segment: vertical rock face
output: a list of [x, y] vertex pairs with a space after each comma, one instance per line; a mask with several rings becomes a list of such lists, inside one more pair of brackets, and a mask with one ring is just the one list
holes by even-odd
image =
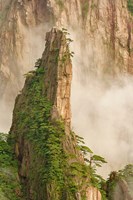
[[[128, 12], [127, 7], [127, 0], [93, 0], [87, 1], [73, 0], [65, 2], [61, 0], [14, 0], [16, 1], [11, 0], [8, 5], [8, 9], [4, 10], [4, 24], [2, 20], [0, 23], [1, 28], [0, 33], [0, 44], [1, 48], [0, 57], [0, 94], [4, 101], [13, 104], [14, 98], [23, 84], [23, 74], [31, 68], [34, 61], [34, 56], [38, 57], [43, 48], [40, 42], [44, 41], [44, 32], [50, 27], [54, 25], [60, 27], [62, 26], [67, 27], [76, 33], [80, 42], [81, 46], [80, 46], [82, 54], [80, 55], [86, 57], [88, 61], [88, 66], [82, 66], [85, 68], [89, 68], [89, 72], [91, 71], [101, 76], [104, 72], [112, 75], [122, 73], [132, 73], [133, 57], [132, 22], [132, 18]], [[53, 74], [48, 74], [51, 78], [51, 83], [48, 82], [47, 75], [44, 82], [47, 87], [47, 93], [45, 88], [46, 95], [53, 104], [52, 111], [53, 109], [52, 119], [61, 118], [65, 120], [66, 128], [67, 132], [69, 132], [70, 122], [70, 111], [68, 102], [69, 100], [66, 94], [69, 94], [69, 85], [71, 78], [71, 73], [66, 64], [63, 68], [59, 68], [58, 74], [59, 78], [61, 73], [65, 74], [64, 78], [57, 82], [59, 83], [54, 85]], [[19, 148], [17, 142], [16, 149], [19, 159], [23, 159], [21, 154], [26, 154], [26, 158], [30, 149], [29, 144], [25, 143], [25, 149], [29, 149], [24, 153], [20, 147], [24, 141], [20, 140]], [[23, 162], [22, 166], [30, 166], [25, 158]], [[49, 60], [41, 60], [50, 66]], [[57, 46], [57, 54], [60, 47], [60, 41]], [[26, 176], [24, 170], [20, 170], [24, 177]], [[64, 53], [64, 49], [60, 49], [60, 55]], [[53, 38], [58, 39], [55, 32]], [[12, 128], [14, 130], [16, 125], [14, 124]], [[60, 65], [60, 61], [58, 61], [58, 66]], [[57, 73], [53, 69], [53, 73]], [[56, 94], [59, 98], [55, 98]]]
[[74, 199], [79, 200], [85, 198], [89, 200], [100, 200], [101, 198], [100, 192], [93, 187], [89, 190], [88, 186], [89, 180], [88, 172], [89, 168], [84, 163], [83, 156], [77, 147], [75, 135], [71, 132], [70, 125], [71, 118], [70, 103], [70, 94], [71, 84], [72, 68], [69, 49], [69, 45], [70, 39], [66, 39], [66, 31], [65, 33], [56, 29], [51, 29], [53, 30], [46, 35], [46, 47], [41, 59], [39, 59], [36, 63], [37, 70], [28, 73], [24, 88], [21, 93], [17, 98], [14, 110], [12, 126], [10, 132], [15, 140], [15, 152], [19, 162], [19, 172], [20, 178], [25, 187], [26, 195], [28, 199], [49, 200], [57, 200], [64, 199], [69, 200]]
[[[30, 0], [32, 1], [24, 0], [15, 1], [9, 1], [8, 12], [6, 11], [4, 22], [1, 26], [0, 37], [1, 50], [0, 67], [1, 71], [0, 76], [1, 94], [3, 98], [8, 100], [12, 98], [11, 103], [23, 83], [22, 75], [31, 68], [35, 58], [39, 57], [43, 47], [41, 45], [42, 41], [44, 41], [44, 32], [48, 30], [48, 27], [53, 25], [67, 27], [76, 33], [80, 39], [81, 47], [81, 52], [84, 52], [88, 61], [89, 68], [97, 73], [107, 73], [111, 74], [123, 72], [128, 72], [132, 73], [133, 54], [132, 51], [133, 46], [132, 41], [132, 19], [127, 9], [127, 1], [125, 0], [110, 1], [106, 0], [93, 0], [89, 1], [85, 0], [84, 1], [76, 0], [69, 1], [57, 0]], [[40, 40], [40, 45], [35, 44], [35, 38], [38, 44]]]
[[[15, 0], [17, 1], [9, 1], [8, 8], [9, 6], [8, 10], [3, 8], [6, 13], [5, 19], [1, 22], [0, 41], [1, 50], [0, 57], [0, 67], [1, 71], [0, 75], [1, 95], [4, 96], [4, 100], [8, 100], [9, 103], [12, 103], [12, 97], [15, 96], [23, 84], [23, 74], [28, 71], [27, 70], [25, 66], [28, 65], [29, 70], [30, 68], [32, 63], [29, 61], [30, 59], [31, 52], [28, 51], [32, 51], [30, 46], [29, 45], [28, 40], [28, 36], [32, 38], [30, 30], [26, 31], [28, 27], [34, 27], [38, 25], [43, 21], [46, 23], [50, 23], [51, 19], [49, 12], [47, 8], [47, 2], [45, 1], [21, 1]], [[37, 47], [35, 46], [31, 48], [35, 49]], [[4, 93], [3, 91], [8, 91]], [[36, 31], [35, 34], [37, 34]], [[36, 52], [37, 53], [38, 49]]]
[[[0, 20], [0, 47], [1, 45], [0, 54], [0, 96], [1, 94], [0, 108], [3, 109], [3, 105], [5, 107], [4, 112], [11, 113], [13, 106], [15, 97], [21, 89], [24, 83], [23, 74], [30, 70], [38, 57], [40, 57], [43, 50], [43, 43], [45, 40], [45, 34], [52, 26], [63, 27], [67, 27], [70, 32], [75, 35], [74, 41], [79, 47], [75, 49], [75, 54], [78, 55], [80, 50], [80, 57], [83, 58], [80, 62], [80, 77], [84, 76], [84, 72], [87, 72], [86, 75], [90, 74], [91, 72], [96, 75], [101, 76], [105, 73], [111, 75], [122, 73], [132, 73], [133, 55], [132, 50], [133, 46], [132, 41], [132, 18], [128, 12], [126, 0], [119, 0], [115, 1], [101, 0], [73, 0], [69, 1], [57, 0], [12, 0], [7, 2], [7, 7], [4, 2], [1, 14], [5, 17]], [[3, 124], [4, 118], [1, 119], [0, 124]], [[8, 119], [6, 124], [9, 124]]]
[[70, 103], [70, 95], [71, 85], [72, 71], [72, 67], [70, 58], [70, 54], [68, 46], [69, 44], [69, 38], [66, 42], [66, 35], [61, 32], [57, 32], [56, 29], [52, 29], [52, 31], [46, 34], [46, 49], [43, 54], [42, 59], [42, 65], [47, 67], [45, 69], [47, 72], [45, 76], [45, 81], [44, 79], [46, 93], [48, 98], [53, 104], [53, 108], [52, 119], [56, 118], [56, 119], [61, 117], [66, 123], [66, 125], [68, 125], [70, 131], [70, 122], [71, 118]]
[[102, 198], [101, 199], [101, 194], [98, 189], [91, 187], [87, 189], [87, 200], [101, 200]]
[[132, 71], [131, 67], [132, 63], [132, 55], [131, 51], [133, 43], [132, 42], [132, 30], [131, 32], [132, 26], [132, 19], [131, 19], [127, 9], [127, 0], [123, 1], [119, 0], [115, 1], [110, 0], [110, 1], [105, 0], [103, 1], [97, 0], [99, 1], [90, 1], [89, 5], [88, 6], [88, 14], [86, 14], [86, 19], [85, 23], [87, 32], [91, 38], [92, 41], [94, 45], [93, 49], [94, 53], [99, 53], [99, 57], [95, 56], [97, 61], [96, 65], [98, 68], [100, 70], [111, 73], [130, 72]]

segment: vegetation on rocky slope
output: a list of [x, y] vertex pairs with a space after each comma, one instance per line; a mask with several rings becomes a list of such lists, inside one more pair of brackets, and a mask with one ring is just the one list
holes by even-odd
[[14, 156], [11, 145], [7, 142], [7, 135], [5, 134], [0, 133], [0, 199], [3, 200], [18, 200], [22, 199], [21, 196], [22, 196], [21, 192], [21, 188], [18, 175], [18, 167], [17, 162], [14, 158]]
[[123, 170], [119, 170], [118, 172], [111, 172], [110, 176], [107, 182], [107, 192], [108, 200], [119, 199], [132, 199], [133, 195], [133, 165], [131, 164], [130, 164], [126, 166], [125, 167]]
[[[70, 129], [70, 115], [66, 112], [70, 111], [70, 91], [69, 93], [71, 82], [71, 61], [70, 57], [73, 56], [73, 52], [69, 53], [69, 44], [72, 40], [70, 38], [66, 38], [67, 30], [61, 31], [53, 28], [46, 36], [46, 47], [44, 52], [42, 58], [37, 61], [35, 66], [37, 69], [26, 74], [26, 80], [24, 88], [18, 96], [15, 103], [12, 126], [10, 132], [13, 142], [14, 151], [18, 160], [19, 174], [20, 179], [23, 186], [23, 190], [27, 200], [75, 200], [79, 199], [86, 200], [86, 190], [91, 187], [93, 192], [94, 186], [95, 188], [94, 192], [100, 194], [99, 190], [102, 192], [104, 200], [105, 195], [102, 189], [102, 184], [104, 181], [96, 172], [96, 167], [106, 162], [102, 157], [93, 154], [93, 153], [89, 148], [85, 146], [81, 137], [75, 135]], [[64, 109], [63, 115], [61, 110]]]
[[[77, 193], [85, 188], [90, 185], [100, 188], [102, 179], [96, 175], [96, 170], [95, 166], [91, 166], [90, 163], [88, 165], [81, 162], [77, 162], [76, 154], [70, 153], [66, 153], [63, 148], [63, 143], [66, 139], [65, 133], [64, 126], [63, 122], [59, 121], [52, 121], [50, 120], [52, 104], [44, 97], [43, 92], [43, 75], [45, 71], [43, 67], [39, 67], [36, 71], [30, 74], [26, 75], [29, 76], [26, 85], [26, 89], [19, 105], [20, 107], [16, 111], [15, 115], [17, 122], [18, 129], [16, 131], [16, 139], [18, 134], [22, 134], [27, 141], [32, 144], [33, 151], [30, 171], [29, 178], [31, 185], [36, 182], [38, 186], [38, 191], [34, 190], [34, 194], [32, 194], [34, 199], [39, 199], [41, 191], [44, 191], [48, 189], [51, 197], [51, 199], [57, 200], [62, 199], [75, 199]], [[77, 145], [77, 149], [81, 148], [84, 153], [89, 153], [89, 148], [82, 145]], [[71, 133], [72, 139], [76, 138], [75, 137], [74, 133]], [[82, 190], [82, 199], [84, 199], [85, 195]], [[99, 157], [100, 158], [99, 162], [106, 162]], [[43, 200], [48, 197], [42, 196]], [[70, 161], [74, 159], [74, 162]]]
[[128, 0], [128, 8], [132, 15], [133, 15], [133, 0]]

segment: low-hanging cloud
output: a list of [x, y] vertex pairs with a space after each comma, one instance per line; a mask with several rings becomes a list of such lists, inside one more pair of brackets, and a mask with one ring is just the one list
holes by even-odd
[[12, 115], [12, 111], [11, 106], [8, 107], [6, 103], [2, 101], [0, 101], [0, 132], [7, 133], [9, 130], [9, 128], [11, 124]]
[[86, 84], [74, 83], [72, 97], [73, 126], [76, 131], [85, 138], [86, 144], [90, 146], [95, 153], [99, 154], [105, 157], [111, 170], [117, 170], [127, 163], [133, 162], [133, 136], [132, 138], [133, 132], [133, 78], [129, 77], [126, 77], [110, 83], [111, 85], [106, 88], [103, 84], [101, 80], [92, 80]]
[[[38, 58], [41, 58], [43, 51], [45, 47], [45, 35], [48, 30], [50, 25], [46, 24], [41, 24], [41, 25], [31, 28], [27, 28], [22, 25], [21, 26], [21, 36], [23, 39], [18, 42], [20, 47], [19, 49], [18, 47], [19, 52], [18, 53], [18, 66], [15, 66], [13, 71], [7, 79], [7, 86], [0, 100], [0, 132], [9, 132], [12, 120], [12, 114], [16, 95], [22, 89], [24, 82], [24, 74], [28, 72], [30, 70], [34, 69], [35, 63]], [[6, 67], [10, 72], [10, 67], [12, 70], [12, 64], [11, 62], [10, 66], [4, 66], [6, 70]], [[10, 81], [11, 77], [12, 74], [12, 82]], [[15, 83], [19, 84], [16, 87]], [[14, 82], [13, 83], [13, 84], [10, 83]], [[16, 71], [14, 70], [17, 69]]]
[[[99, 40], [99, 46], [95, 47], [90, 40], [86, 46], [83, 46], [84, 36], [81, 31], [77, 30], [73, 31], [70, 30], [73, 41], [72, 48], [75, 53], [73, 61], [73, 70], [72, 93], [71, 101], [72, 107], [72, 126], [77, 133], [85, 138], [86, 143], [95, 153], [105, 157], [108, 163], [105, 167], [101, 169], [101, 173], [105, 175], [112, 170], [116, 170], [133, 161], [133, 139], [132, 135], [133, 129], [133, 79], [131, 76], [120, 76], [116, 78], [112, 78], [107, 76], [102, 77], [99, 72], [100, 72], [99, 68], [109, 62], [113, 67], [113, 60], [112, 63], [100, 48], [101, 45]], [[40, 57], [43, 51], [45, 42], [45, 33], [49, 30], [49, 26], [40, 25], [41, 26], [28, 30], [24, 29], [25, 38], [24, 42], [25, 48], [23, 68], [24, 73], [33, 68], [35, 60]], [[0, 131], [7, 132], [10, 127], [13, 106], [8, 109], [7, 102], [0, 102]], [[94, 71], [98, 72], [95, 75]]]
[[[133, 91], [133, 77], [130, 75], [121, 75], [114, 77], [112, 77], [106, 74], [99, 73], [97, 66], [100, 68], [100, 63], [104, 63], [104, 56], [102, 50], [97, 49], [91, 42], [87, 44], [86, 52], [79, 48], [80, 44], [74, 43], [72, 48], [75, 52], [75, 56], [73, 60], [74, 69], [73, 70], [72, 95], [71, 99], [72, 109], [72, 124], [74, 131], [84, 138], [87, 145], [93, 150], [95, 154], [98, 154], [102, 156], [107, 160], [108, 164], [101, 168], [100, 173], [106, 176], [113, 170], [117, 170], [123, 167], [127, 164], [133, 162]], [[90, 70], [93, 66], [94, 71]], [[113, 65], [113, 60], [110, 64]], [[110, 66], [114, 67], [115, 70], [115, 66]]]

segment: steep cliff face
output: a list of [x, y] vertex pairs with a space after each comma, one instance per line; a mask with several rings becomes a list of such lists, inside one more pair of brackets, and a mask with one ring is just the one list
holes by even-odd
[[[75, 41], [74, 44], [78, 43], [78, 48], [75, 49], [75, 61], [80, 50], [81, 59], [76, 69], [79, 70], [81, 79], [85, 75], [87, 76], [91, 74], [97, 75], [101, 77], [103, 74], [107, 74], [111, 75], [123, 73], [132, 73], [133, 57], [132, 22], [132, 18], [127, 8], [127, 0], [89, 0], [91, 1], [83, 0], [73, 0], [69, 1], [57, 0], [12, 0], [7, 2], [7, 6], [3, 2], [0, 13], [4, 20], [1, 19], [0, 24], [1, 28], [0, 33], [0, 43], [1, 47], [0, 54], [0, 93], [1, 97], [0, 108], [3, 107], [3, 101], [6, 106], [10, 104], [12, 106], [16, 95], [22, 86], [24, 81], [23, 74], [32, 68], [33, 64], [42, 52], [43, 48], [44, 35], [48, 28], [54, 25], [60, 27], [67, 27], [74, 36]], [[60, 112], [63, 119], [66, 119], [66, 130], [69, 134], [70, 118], [69, 106], [67, 97], [63, 97], [66, 91], [67, 95], [69, 92], [67, 86], [59, 87], [53, 86], [52, 82], [49, 88], [48, 79], [45, 83], [48, 87], [49, 92], [47, 95], [53, 104], [53, 119], [60, 116]], [[57, 94], [63, 98], [58, 99], [58, 100], [51, 96], [53, 88], [57, 90]], [[63, 105], [67, 106], [67, 112], [62, 106]], [[65, 84], [61, 79], [59, 84]], [[71, 78], [71, 74], [69, 78], [68, 85]], [[52, 77], [54, 74], [48, 74]], [[2, 117], [4, 116], [5, 110], [4, 111]], [[57, 105], [58, 109], [55, 109]], [[28, 161], [24, 161], [25, 164]]]
[[12, 103], [15, 96], [23, 84], [23, 79], [22, 75], [32, 67], [35, 59], [39, 57], [43, 49], [41, 44], [44, 39], [44, 34], [52, 25], [67, 27], [76, 34], [79, 41], [82, 54], [83, 57], [88, 60], [88, 66], [82, 63], [84, 71], [86, 68], [95, 73], [100, 74], [104, 72], [111, 74], [122, 72], [132, 72], [132, 50], [133, 46], [131, 38], [132, 38], [132, 19], [127, 9], [127, 1], [125, 0], [110, 1], [106, 0], [96, 0], [86, 1], [74, 0], [70, 1], [56, 0], [45, 1], [41, 0], [30, 0], [32, 1], [24, 0], [11, 0], [8, 5], [9, 9], [1, 26], [0, 37], [1, 50], [0, 67], [1, 71], [0, 75], [1, 95], [5, 100], [10, 99], [10, 103]]
[[[17, 200], [24, 200], [23, 197], [20, 182], [18, 174], [18, 169], [17, 160], [13, 158], [15, 157], [12, 147], [11, 142], [10, 144], [9, 143], [7, 140], [8, 136], [9, 135], [4, 133], [0, 133], [0, 199], [3, 200], [10, 200], [8, 199]], [[11, 141], [10, 139], [10, 143]]]
[[92, 13], [86, 17], [86, 28], [88, 32], [92, 42], [93, 45], [94, 43], [93, 51], [94, 55], [99, 54], [99, 56], [96, 56], [96, 63], [93, 64], [99, 69], [99, 71], [109, 72], [109, 74], [119, 72], [117, 73], [124, 72], [131, 72], [132, 58], [131, 52], [132, 46], [132, 30], [131, 32], [132, 26], [132, 22], [128, 13], [127, 6], [127, 1], [119, 1], [121, 0], [114, 1], [110, 0], [112, 1], [96, 1], [91, 2], [91, 5], [89, 5], [89, 9], [88, 13]]
[[28, 200], [30, 199], [49, 200], [57, 200], [64, 199], [69, 200], [74, 199], [79, 200], [83, 199], [94, 200], [101, 200], [101, 193], [95, 187], [88, 187], [91, 185], [90, 170], [89, 166], [84, 163], [84, 159], [82, 154], [79, 150], [75, 134], [71, 132], [70, 125], [71, 114], [70, 107], [70, 94], [72, 70], [71, 59], [70, 60], [71, 52], [68, 50], [70, 39], [66, 39], [66, 32], [59, 31], [56, 29], [51, 29], [53, 30], [46, 35], [46, 47], [42, 57], [43, 58], [38, 60], [36, 64], [37, 70], [29, 72], [23, 89], [21, 94], [17, 97], [13, 116], [13, 123], [10, 132], [11, 136], [15, 139], [15, 152], [19, 162], [19, 173], [21, 181], [25, 187], [25, 192]]
[[[132, 62], [133, 57], [132, 52], [133, 45], [132, 40], [132, 18], [127, 8], [127, 0], [119, 0], [115, 1], [111, 0], [110, 1], [106, 0], [102, 1], [103, 0], [95, 0], [89, 1], [85, 0], [83, 1], [79, 1], [67, 2], [59, 1], [62, 2], [62, 10], [59, 10], [57, 5], [55, 1], [51, 1], [51, 5], [53, 5], [55, 15], [57, 20], [57, 24], [60, 26], [65, 26], [70, 27], [74, 30], [80, 30], [80, 34], [78, 35], [82, 44], [82, 48], [81, 52], [84, 52], [82, 57], [86, 57], [83, 55], [86, 54], [88, 61], [88, 66], [84, 66], [89, 68], [99, 74], [105, 73], [114, 74], [124, 72], [128, 72], [132, 73]], [[83, 51], [86, 49], [87, 53]]]
[[67, 125], [70, 133], [70, 122], [71, 118], [70, 103], [70, 96], [71, 84], [72, 72], [72, 68], [71, 59], [70, 61], [71, 54], [69, 51], [68, 46], [70, 42], [69, 39], [65, 40], [65, 35], [66, 34], [62, 35], [62, 32], [57, 33], [55, 28], [53, 31], [46, 35], [46, 42], [47, 40], [46, 47], [46, 51], [43, 53], [41, 65], [46, 66], [47, 73], [45, 75], [45, 79], [44, 81], [46, 93], [48, 98], [52, 103], [53, 104], [52, 119], [57, 119], [61, 117], [65, 121], [66, 127]]
[[[22, 86], [23, 82], [23, 74], [28, 70], [25, 70], [25, 65], [29, 64], [28, 65], [28, 69], [29, 68], [31, 63], [29, 63], [30, 56], [28, 52], [31, 50], [29, 46], [27, 48], [26, 41], [30, 34], [30, 29], [27, 33], [25, 28], [29, 25], [32, 27], [38, 24], [41, 18], [44, 22], [46, 22], [48, 17], [48, 11], [46, 7], [46, 2], [44, 1], [32, 2], [34, 1], [10, 1], [9, 5], [9, 9], [7, 13], [6, 20], [4, 20], [1, 26], [0, 36], [1, 52], [0, 56], [1, 56], [0, 62], [1, 64], [1, 74], [0, 78], [1, 84], [1, 95], [5, 95], [5, 99], [9, 97], [10, 96], [12, 97], [17, 94], [18, 90], [21, 88], [20, 85]], [[9, 95], [3, 94], [3, 91], [7, 91]], [[7, 99], [10, 103], [11, 98]]]

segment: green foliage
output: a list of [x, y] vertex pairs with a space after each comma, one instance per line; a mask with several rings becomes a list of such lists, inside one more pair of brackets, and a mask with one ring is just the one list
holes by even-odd
[[128, 0], [127, 3], [128, 9], [131, 13], [133, 16], [133, 0]]
[[123, 170], [119, 170], [118, 172], [118, 176], [122, 178], [124, 178], [133, 177], [133, 165], [132, 164], [128, 164], [128, 166], [127, 164]]
[[0, 198], [3, 200], [18, 200], [22, 199], [18, 196], [21, 196], [21, 187], [19, 182], [17, 178], [17, 162], [15, 161], [11, 145], [7, 142], [7, 134], [0, 133]]
[[122, 180], [124, 180], [124, 182], [126, 181], [127, 183], [133, 181], [133, 166], [132, 164], [128, 164], [130, 165], [125, 166], [125, 168], [116, 172], [115, 171], [111, 172], [107, 181], [107, 195], [109, 200], [112, 200], [113, 199], [113, 195], [116, 187], [118, 183]]
[[7, 134], [0, 133], [0, 165], [2, 168], [5, 167], [12, 165], [14, 166], [14, 162], [16, 161], [14, 161], [11, 147], [7, 142]]
[[79, 144], [85, 144], [84, 139], [84, 138], [77, 135], [75, 135], [77, 140], [77, 144], [81, 145]]
[[91, 149], [89, 147], [82, 145], [81, 144], [80, 149], [83, 153], [85, 155], [87, 155], [89, 152], [90, 154], [93, 153]]
[[39, 68], [42, 62], [42, 59], [39, 58], [39, 60], [38, 58], [35, 64], [35, 67]]
[[107, 184], [106, 183], [106, 182], [101, 176], [97, 174], [97, 167], [102, 167], [102, 163], [103, 164], [107, 163], [104, 158], [98, 155], [93, 154], [93, 151], [88, 147], [84, 145], [81, 144], [84, 144], [84, 139], [81, 137], [76, 135], [78, 146], [78, 150], [79, 148], [82, 152], [84, 156], [84, 158], [86, 162], [86, 168], [84, 168], [84, 173], [87, 172], [85, 173], [89, 176], [90, 182], [91, 185], [99, 189], [102, 195], [102, 200], [106, 200], [106, 192], [103, 188], [103, 185]]
[[69, 199], [73, 199], [76, 191], [77, 186], [75, 186], [75, 182], [70, 181], [71, 176], [66, 176], [70, 168], [68, 163], [69, 155], [67, 155], [63, 148], [63, 143], [66, 139], [64, 127], [64, 123], [60, 121], [56, 121], [50, 120], [51, 116], [51, 112], [52, 106], [51, 102], [45, 97], [45, 90], [43, 82], [45, 72], [44, 68], [39, 66], [33, 76], [28, 78], [26, 81], [26, 87], [24, 91], [21, 103], [16, 111], [16, 120], [17, 124], [16, 135], [16, 141], [19, 136], [24, 137], [26, 141], [28, 140], [32, 146], [34, 154], [32, 156], [32, 161], [30, 165], [30, 169], [29, 180], [31, 184], [35, 183], [39, 186], [36, 190], [34, 187], [34, 197], [39, 199], [39, 193], [44, 193], [45, 189], [48, 191], [48, 186], [52, 185], [53, 190], [50, 191], [51, 199], [57, 200], [61, 199], [64, 194], [64, 189], [69, 195]]
[[104, 158], [98, 155], [93, 155], [92, 157], [91, 155], [91, 160], [93, 163], [94, 164], [99, 167], [102, 167], [102, 164], [107, 163]]
[[[74, 200], [77, 192], [81, 190], [83, 195], [83, 188], [92, 185], [98, 188], [102, 191], [101, 188], [101, 182], [104, 180], [96, 174], [96, 163], [105, 163], [104, 158], [93, 154], [90, 148], [83, 145], [83, 139], [71, 132], [71, 139], [74, 140], [74, 144], [69, 145], [74, 145], [75, 150], [79, 152], [79, 150], [86, 156], [90, 155], [89, 162], [87, 163], [80, 162], [75, 152], [66, 152], [63, 147], [64, 141], [67, 145], [67, 140], [71, 144], [70, 140], [65, 133], [64, 124], [62, 121], [51, 120], [51, 112], [52, 106], [51, 102], [47, 99], [45, 95], [45, 90], [46, 92], [48, 87], [44, 86], [45, 68], [41, 66], [41, 62], [40, 59], [37, 63], [37, 70], [34, 72], [32, 72], [32, 76], [28, 76], [26, 81], [26, 85], [21, 96], [18, 100], [19, 106], [16, 106], [15, 115], [16, 124], [15, 138], [16, 142], [21, 137], [25, 141], [29, 143], [32, 149], [31, 152], [35, 152], [30, 155], [30, 171], [28, 176], [28, 180], [30, 184], [30, 186], [34, 191], [33, 195], [35, 199], [39, 199], [40, 195], [44, 194], [44, 191], [50, 192], [50, 198], [56, 200], [63, 199], [66, 194], [68, 200]], [[45, 195], [42, 199], [46, 200]], [[77, 145], [75, 139], [75, 138], [77, 138]], [[35, 183], [38, 187], [36, 189]], [[27, 172], [27, 169], [24, 170]], [[70, 40], [67, 42], [71, 42]]]
[[66, 28], [62, 28], [63, 33], [67, 36], [67, 35], [71, 35], [70, 34]]
[[76, 135], [78, 146], [78, 150], [79, 148], [82, 152], [84, 156], [86, 162], [89, 163], [90, 166], [92, 166], [92, 165], [96, 167], [97, 165], [97, 167], [101, 167], [103, 165], [101, 164], [107, 163], [104, 158], [98, 155], [94, 155], [92, 150], [88, 147], [84, 145], [81, 144], [84, 144], [84, 140], [83, 138]]

